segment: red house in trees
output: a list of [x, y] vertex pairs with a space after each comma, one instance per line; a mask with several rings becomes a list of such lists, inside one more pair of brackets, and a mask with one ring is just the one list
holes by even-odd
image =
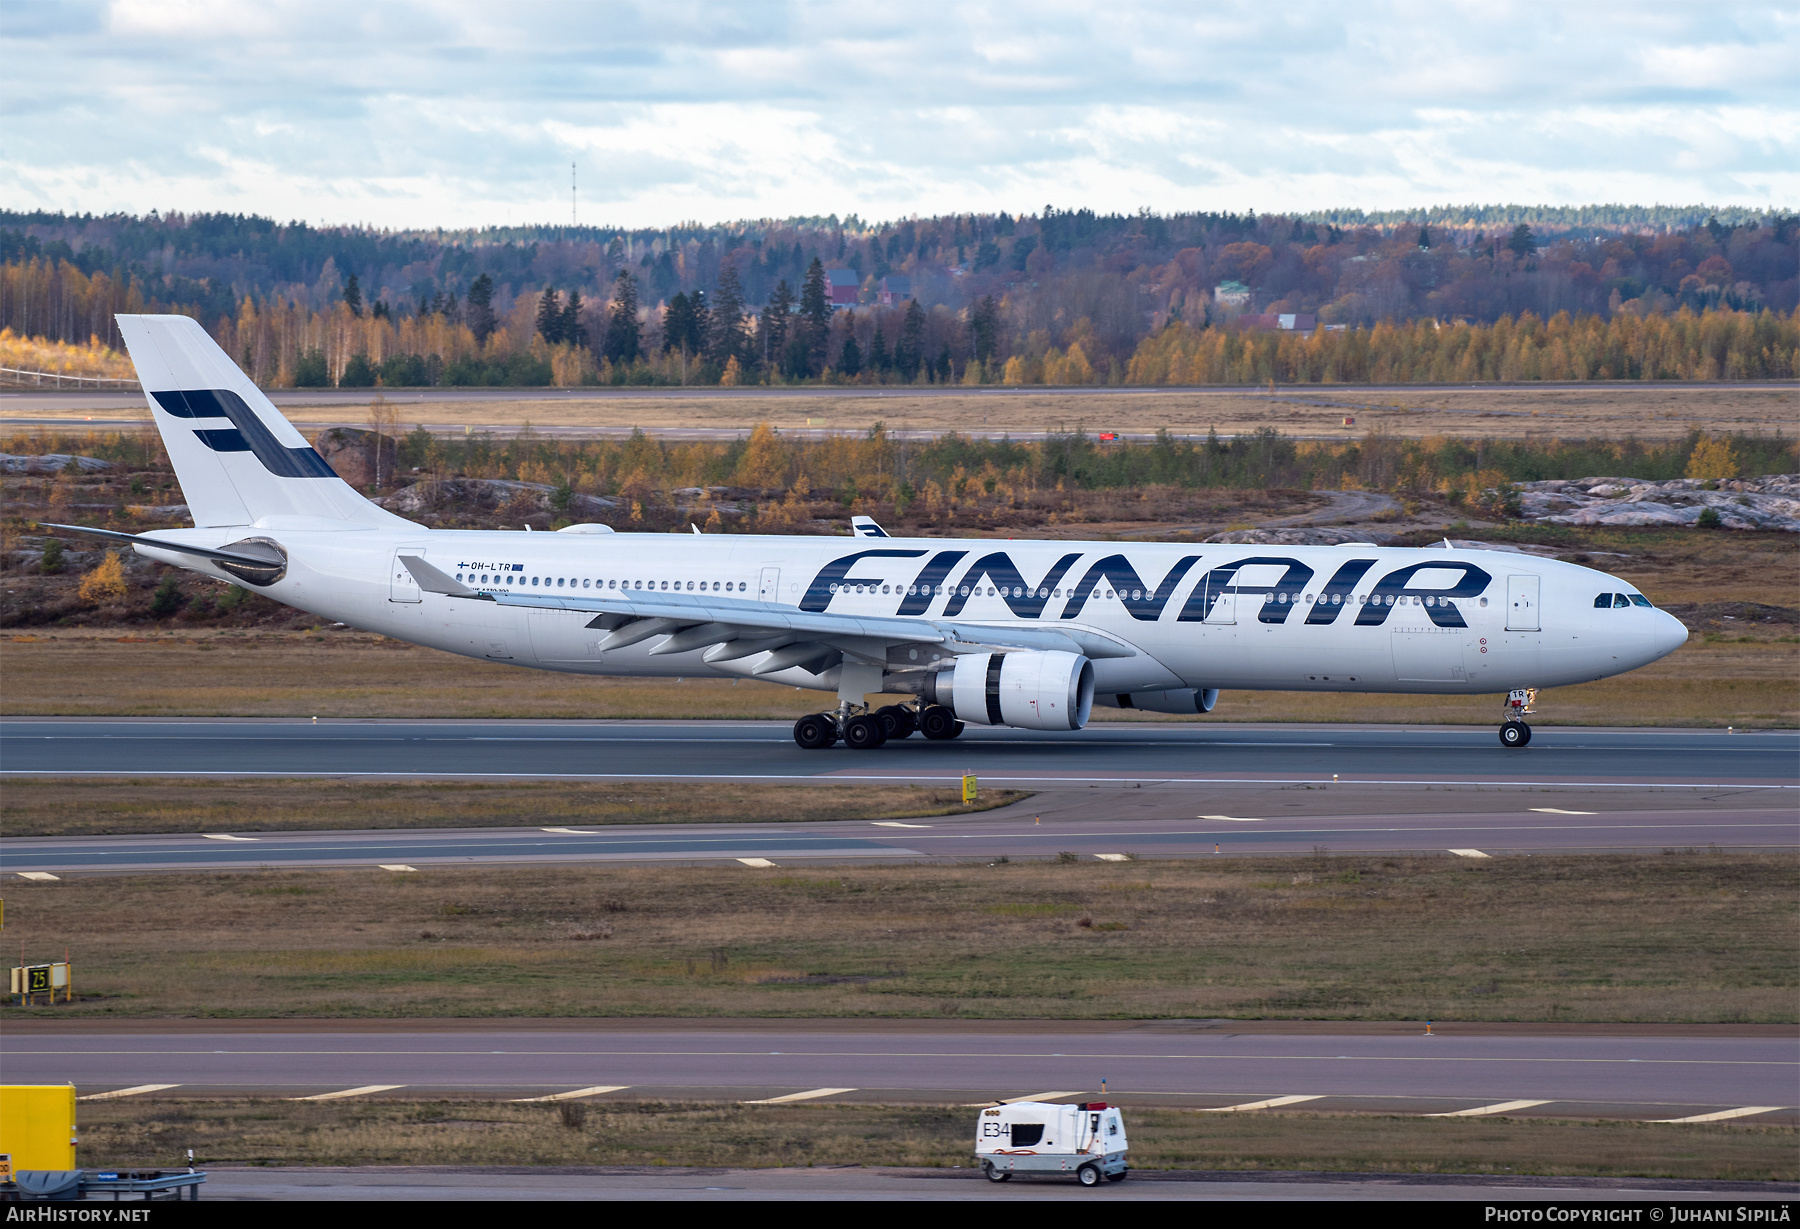
[[884, 307], [890, 307], [901, 304], [914, 296], [909, 277], [898, 275], [889, 275], [880, 281], [877, 293], [877, 302]]
[[830, 305], [835, 311], [853, 307], [857, 304], [861, 282], [860, 278], [854, 270], [846, 268], [826, 269]]

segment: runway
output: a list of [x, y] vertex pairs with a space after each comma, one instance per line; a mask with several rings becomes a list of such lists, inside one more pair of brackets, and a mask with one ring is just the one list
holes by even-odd
[[1031, 790], [1025, 802], [987, 812], [878, 822], [730, 823], [291, 832], [245, 831], [114, 837], [10, 837], [0, 843], [0, 867], [9, 873], [64, 874], [275, 867], [412, 867], [482, 864], [957, 861], [1074, 856], [1096, 858], [1419, 851], [1475, 857], [1540, 852], [1703, 848], [1800, 849], [1795, 734], [1741, 736], [1705, 731], [1550, 729], [1522, 753], [1486, 746], [1487, 730], [1120, 725], [1061, 736], [974, 729], [952, 745], [912, 739], [871, 753], [799, 751], [775, 723], [118, 721], [17, 721], [0, 724], [0, 763], [8, 775], [142, 776], [309, 776], [467, 780], [550, 778], [952, 784], [971, 771], [981, 786]]
[[954, 742], [931, 742], [917, 736], [870, 751], [804, 751], [795, 746], [785, 723], [720, 721], [615, 721], [167, 720], [17, 719], [0, 722], [0, 770], [7, 774], [359, 776], [717, 780], [863, 779], [926, 783], [953, 781], [969, 770], [996, 784], [1177, 781], [1225, 783], [1331, 781], [1395, 784], [1587, 785], [1624, 788], [1800, 787], [1800, 732], [1538, 727], [1530, 747], [1507, 751], [1488, 727], [1096, 723], [1081, 731], [1059, 734], [972, 726]]
[[1470, 1111], [1662, 1121], [1706, 1115], [1794, 1123], [1800, 1072], [1800, 1040], [1771, 1029], [1707, 1029], [1711, 1035], [1610, 1035], [1604, 1026], [1546, 1034], [1426, 1035], [1418, 1024], [1384, 1032], [1233, 1033], [1229, 1022], [1164, 1022], [1073, 1027], [920, 1028], [887, 1021], [826, 1029], [779, 1021], [746, 1028], [659, 1022], [655, 1029], [616, 1021], [552, 1032], [542, 1029], [243, 1032], [229, 1024], [183, 1033], [71, 1030], [52, 1035], [10, 1031], [6, 1051], [9, 1081], [74, 1084], [87, 1096], [128, 1089], [185, 1095], [355, 1096], [661, 1099], [983, 1103], [1016, 1098], [1078, 1100], [1105, 1098], [1120, 1104], [1225, 1111], [1274, 1100], [1306, 1111], [1478, 1116]]

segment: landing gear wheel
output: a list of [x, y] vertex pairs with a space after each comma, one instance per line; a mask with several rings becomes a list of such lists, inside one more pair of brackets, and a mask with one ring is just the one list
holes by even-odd
[[1507, 721], [1500, 727], [1499, 738], [1504, 747], [1519, 748], [1528, 745], [1531, 738], [1531, 730], [1528, 724], [1521, 721]]
[[913, 734], [918, 726], [914, 711], [902, 705], [893, 705], [880, 708], [873, 715], [881, 723], [885, 736], [889, 739], [903, 739]]
[[867, 714], [854, 717], [844, 724], [843, 737], [846, 746], [854, 750], [866, 750], [879, 748], [887, 741], [881, 723], [872, 715]]
[[940, 705], [933, 705], [926, 708], [921, 715], [919, 721], [920, 730], [928, 740], [943, 740], [952, 739], [962, 732], [963, 724], [956, 719], [952, 710]]
[[829, 715], [821, 713], [804, 716], [797, 721], [793, 728], [793, 738], [797, 745], [804, 749], [826, 749], [835, 744], [838, 738], [836, 723]]
[[1081, 1185], [1089, 1187], [1095, 1187], [1102, 1181], [1102, 1175], [1098, 1166], [1090, 1163], [1081, 1166], [1077, 1172], [1077, 1178]]
[[984, 1174], [990, 1182], [1000, 1183], [1010, 1180], [1012, 1174], [998, 1169], [990, 1162], [984, 1162]]

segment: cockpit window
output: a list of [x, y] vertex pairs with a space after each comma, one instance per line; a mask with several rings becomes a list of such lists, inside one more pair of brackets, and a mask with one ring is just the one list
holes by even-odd
[[1610, 608], [1612, 603], [1612, 595], [1607, 593], [1602, 593], [1595, 598], [1594, 605], [1595, 608]]
[[1648, 608], [1654, 607], [1653, 605], [1644, 595], [1637, 593], [1633, 593], [1629, 595], [1632, 604]]
[[1631, 605], [1629, 598], [1624, 593], [1614, 593], [1613, 608], [1625, 608]]

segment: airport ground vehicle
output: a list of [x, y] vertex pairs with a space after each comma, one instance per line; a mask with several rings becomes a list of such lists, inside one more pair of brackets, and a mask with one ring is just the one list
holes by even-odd
[[[348, 486], [198, 324], [187, 316], [119, 315], [118, 321], [196, 525], [141, 535], [77, 526], [52, 527], [129, 543], [139, 554], [252, 589], [322, 617], [467, 657], [595, 676], [748, 677], [836, 694], [836, 706], [797, 720], [792, 735], [800, 748], [872, 750], [918, 731], [927, 739], [954, 739], [970, 724], [1065, 732], [1083, 728], [1095, 704], [1187, 715], [1212, 711], [1221, 689], [1476, 694], [1508, 693], [1501, 744], [1525, 747], [1533, 689], [1595, 680], [1649, 664], [1686, 642], [1687, 628], [1620, 579], [1574, 564], [1499, 551], [1344, 544], [1332, 547], [897, 538], [861, 517], [853, 536], [616, 533], [606, 524], [572, 524], [555, 533], [432, 530], [387, 511]], [[876, 708], [870, 695], [910, 697]]]
[[1128, 1174], [1128, 1143], [1120, 1108], [1101, 1101], [1068, 1105], [1051, 1102], [1021, 1101], [982, 1108], [977, 1123], [976, 1156], [988, 1180], [1001, 1183], [1017, 1175], [1042, 1176], [1072, 1176], [1084, 1186], [1098, 1186], [1103, 1180], [1121, 1182]]

